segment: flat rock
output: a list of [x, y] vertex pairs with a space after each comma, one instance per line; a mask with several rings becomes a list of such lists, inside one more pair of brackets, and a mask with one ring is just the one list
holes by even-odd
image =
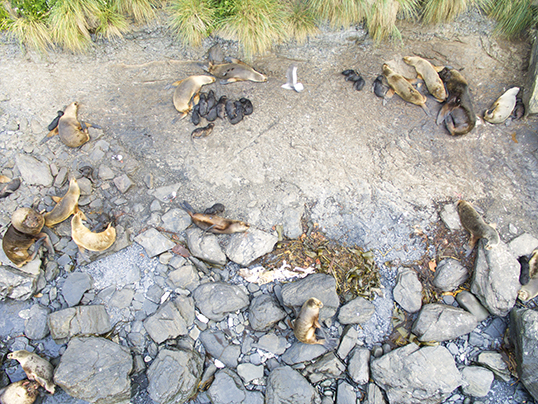
[[127, 174], [123, 174], [123, 175], [116, 177], [113, 181], [116, 187], [122, 194], [127, 192], [134, 184], [132, 180], [129, 178]]
[[443, 291], [453, 291], [458, 288], [461, 284], [467, 280], [468, 276], [468, 270], [457, 260], [449, 258], [441, 261], [437, 264], [433, 285], [435, 286]]
[[510, 314], [510, 332], [511, 340], [514, 344], [517, 368], [516, 366], [518, 377], [525, 387], [535, 400], [538, 400], [538, 312], [530, 309], [523, 308], [521, 309], [514, 309]]
[[374, 383], [370, 383], [369, 382], [367, 391], [368, 399], [368, 404], [386, 404], [385, 397], [384, 399], [383, 393], [379, 387]]
[[4, 300], [7, 298], [15, 300], [27, 300], [31, 298], [37, 289], [38, 280], [39, 276], [21, 272], [20, 270], [7, 266], [0, 266], [0, 300]]
[[443, 304], [433, 303], [423, 306], [412, 328], [412, 332], [419, 337], [419, 341], [443, 341], [457, 338], [474, 330], [478, 324], [477, 318], [472, 314], [462, 309]]
[[173, 194], [176, 194], [181, 184], [179, 183], [175, 183], [177, 184], [173, 184], [159, 187], [149, 192], [149, 194], [153, 196], [159, 200], [161, 202], [166, 203], [170, 202], [171, 199], [173, 199]]
[[249, 297], [241, 287], [220, 282], [202, 284], [194, 290], [193, 295], [196, 305], [203, 314], [210, 319], [217, 321], [223, 320], [227, 313], [232, 312], [246, 308], [249, 304]]
[[459, 305], [466, 310], [475, 316], [479, 322], [485, 320], [490, 314], [488, 310], [484, 307], [472, 293], [465, 291], [460, 291], [456, 296], [456, 300]]
[[211, 233], [205, 232], [201, 229], [197, 227], [193, 227], [186, 231], [188, 248], [192, 255], [202, 260], [219, 265], [223, 265], [227, 263], [227, 258], [219, 244], [217, 236]]
[[209, 397], [212, 403], [232, 404], [247, 403], [247, 391], [243, 385], [240, 377], [233, 371], [229, 369], [223, 369], [216, 372], [214, 381], [208, 391]]
[[261, 379], [264, 377], [264, 365], [254, 365], [250, 363], [242, 363], [237, 366], [237, 372], [246, 384], [252, 381], [252, 380]]
[[524, 233], [509, 242], [508, 245], [513, 254], [516, 258], [527, 255], [531, 254], [534, 249], [538, 248], [538, 239], [532, 235]]
[[110, 180], [114, 178], [115, 176], [115, 174], [110, 167], [107, 166], [102, 164], [101, 166], [100, 164], [98, 171], [98, 175], [101, 180]]
[[322, 345], [316, 344], [306, 344], [299, 342], [295, 342], [291, 347], [287, 349], [281, 357], [283, 362], [289, 365], [293, 365], [304, 362], [312, 360], [322, 355], [327, 352], [327, 348]]
[[80, 272], [74, 272], [69, 274], [64, 283], [62, 287], [62, 294], [67, 304], [71, 307], [77, 305], [80, 301], [85, 292], [92, 287], [92, 280], [91, 276], [86, 273]]
[[353, 381], [358, 384], [363, 385], [368, 383], [370, 371], [369, 372], [370, 352], [367, 348], [362, 348], [356, 347], [352, 353], [348, 361], [348, 372]]
[[338, 319], [341, 324], [363, 324], [369, 321], [375, 312], [375, 308], [373, 304], [368, 300], [362, 297], [357, 297], [341, 307], [338, 315]]
[[354, 348], [357, 343], [358, 339], [358, 332], [355, 327], [349, 326], [344, 329], [343, 335], [340, 341], [340, 344], [337, 351], [339, 358], [345, 359], [349, 353]]
[[273, 333], [269, 333], [262, 336], [259, 340], [254, 346], [269, 352], [275, 355], [279, 355], [283, 354], [286, 350], [287, 343], [287, 339], [285, 337], [279, 336]]
[[84, 335], [100, 335], [109, 332], [112, 328], [110, 318], [103, 305], [84, 306], [72, 307], [51, 313], [48, 317], [48, 323], [51, 335], [53, 339], [58, 340]]
[[168, 282], [175, 288], [179, 288], [186, 289], [192, 292], [194, 290], [199, 286], [200, 282], [200, 278], [194, 266], [190, 264], [179, 267], [178, 269], [177, 269], [168, 273]]
[[474, 397], [485, 397], [489, 392], [495, 375], [489, 370], [479, 366], [466, 366], [461, 369], [461, 374], [467, 385], [462, 388], [464, 394]]
[[304, 206], [298, 208], [288, 208], [284, 211], [283, 216], [283, 232], [286, 237], [290, 239], [296, 239], [300, 237], [303, 232], [301, 220], [304, 213]]
[[135, 237], [135, 241], [143, 247], [150, 258], [160, 254], [174, 247], [175, 243], [160, 233], [160, 232], [153, 228], [151, 228], [142, 233]]
[[321, 404], [321, 400], [318, 392], [302, 375], [287, 365], [282, 367], [278, 367], [272, 370], [268, 377], [265, 404], [293, 403], [296, 404]]
[[188, 334], [188, 328], [194, 323], [194, 303], [191, 297], [180, 296], [174, 300], [168, 302], [163, 305], [151, 316], [144, 321], [144, 327], [152, 339], [159, 344], [169, 339]]
[[393, 291], [394, 300], [406, 311], [410, 313], [416, 313], [422, 306], [422, 285], [415, 271], [401, 267], [397, 274], [396, 284]]
[[161, 227], [168, 231], [175, 233], [179, 233], [184, 231], [191, 223], [191, 219], [188, 213], [182, 209], [175, 208], [171, 209], [162, 216], [162, 223]]
[[236, 233], [231, 236], [225, 251], [228, 258], [232, 261], [242, 266], [249, 266], [252, 261], [272, 251], [274, 246], [278, 242], [278, 237], [274, 235], [258, 229], [251, 229], [244, 233]]
[[451, 230], [461, 230], [462, 228], [458, 213], [455, 204], [446, 204], [442, 209], [440, 213], [440, 217], [446, 226]]
[[199, 338], [208, 353], [214, 358], [219, 360], [227, 366], [231, 368], [237, 367], [239, 355], [241, 354], [241, 349], [239, 345], [234, 345], [229, 342], [222, 331], [212, 330], [206, 330], [200, 334]]
[[266, 331], [273, 327], [277, 323], [287, 316], [283, 309], [282, 309], [273, 295], [263, 294], [253, 298], [249, 308], [249, 321], [252, 328], [257, 331]]
[[16, 163], [25, 184], [30, 185], [41, 185], [46, 187], [50, 187], [54, 181], [50, 171], [49, 165], [39, 161], [33, 157], [23, 154], [19, 154], [16, 158]]
[[336, 404], [357, 404], [357, 397], [354, 388], [348, 382], [343, 381], [338, 384], [337, 391], [337, 399]]
[[477, 364], [481, 365], [491, 370], [495, 375], [499, 379], [505, 382], [509, 382], [511, 378], [511, 374], [506, 363], [499, 352], [491, 351], [485, 351], [480, 353], [478, 357]]
[[28, 319], [25, 322], [25, 329], [24, 333], [26, 337], [32, 340], [39, 340], [45, 338], [49, 333], [49, 328], [47, 323], [47, 319], [50, 312], [49, 308], [39, 304], [35, 304], [31, 307]]
[[342, 377], [346, 369], [345, 365], [333, 352], [329, 352], [317, 360], [312, 364], [307, 366], [303, 374], [314, 384], [329, 379], [336, 379]]

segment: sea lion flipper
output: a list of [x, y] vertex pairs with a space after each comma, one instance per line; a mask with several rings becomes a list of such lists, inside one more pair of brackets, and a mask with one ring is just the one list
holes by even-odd
[[51, 196], [51, 197], [55, 203], [56, 203], [60, 202], [61, 198], [62, 197], [56, 196]]
[[194, 210], [190, 204], [186, 201], [182, 201], [184, 202], [180, 203], [180, 207], [182, 207], [185, 211], [189, 213], [193, 213], [194, 211]]
[[436, 120], [437, 125], [440, 125], [446, 118], [454, 108], [454, 106], [448, 102], [443, 105], [438, 114], [437, 121]]
[[58, 127], [56, 127], [47, 134], [40, 142], [40, 144], [43, 144], [59, 133]]
[[222, 85], [224, 85], [232, 83], [239, 81], [239, 79], [235, 78], [227, 78], [229, 79], [221, 80], [219, 83]]
[[179, 86], [185, 79], [181, 80], [180, 80], [173, 83], [171, 85], [175, 87]]
[[422, 104], [421, 107], [428, 117], [429, 115], [430, 117], [430, 113], [429, 109], [426, 104]]
[[387, 92], [385, 96], [385, 99], [390, 99], [394, 96], [395, 92], [395, 90], [391, 88], [387, 91]]

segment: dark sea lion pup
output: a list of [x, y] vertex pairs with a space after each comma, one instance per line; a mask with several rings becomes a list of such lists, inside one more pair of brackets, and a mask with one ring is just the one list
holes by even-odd
[[218, 234], [228, 234], [247, 231], [250, 226], [246, 223], [241, 221], [226, 219], [219, 216], [199, 213], [195, 213], [192, 207], [185, 200], [180, 206], [189, 214], [194, 224], [205, 231], [207, 231]]
[[446, 85], [448, 96], [447, 100], [439, 112], [437, 119], [437, 126], [444, 122], [446, 127], [450, 134], [455, 136], [467, 134], [476, 127], [476, 116], [474, 112], [473, 106], [468, 87], [468, 83], [459, 71], [445, 67], [438, 75]]

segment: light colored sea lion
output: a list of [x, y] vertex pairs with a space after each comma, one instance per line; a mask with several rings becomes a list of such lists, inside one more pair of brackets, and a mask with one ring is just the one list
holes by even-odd
[[36, 354], [23, 350], [18, 350], [7, 355], [8, 359], [14, 359], [18, 361], [25, 372], [29, 380], [35, 381], [46, 390], [53, 395], [55, 390], [55, 385], [53, 381], [54, 369], [52, 365], [47, 360]]
[[293, 325], [293, 331], [298, 341], [308, 344], [325, 344], [326, 340], [318, 340], [315, 333], [316, 328], [322, 329], [322, 328], [319, 322], [319, 310], [323, 307], [323, 303], [316, 298], [310, 298], [304, 303], [298, 316]]
[[48, 228], [67, 219], [72, 214], [78, 211], [78, 202], [80, 195], [80, 189], [75, 178], [71, 178], [68, 192], [61, 198], [54, 196], [51, 198], [57, 203], [53, 210], [44, 215], [45, 220], [45, 224]]
[[66, 146], [74, 148], [81, 146], [90, 140], [88, 132], [88, 127], [94, 126], [95, 127], [99, 127], [88, 123], [80, 122], [78, 119], [78, 114], [79, 102], [73, 102], [68, 105], [60, 118], [59, 118], [57, 127], [52, 130], [47, 136], [49, 138], [57, 134], [59, 134], [60, 139]]
[[516, 97], [519, 91], [519, 87], [513, 87], [508, 90], [497, 99], [490, 108], [486, 111], [484, 115], [484, 119], [489, 122], [494, 124], [501, 123], [505, 121], [510, 117], [515, 106], [517, 101]]
[[227, 59], [228, 62], [219, 64], [215, 64], [210, 61], [207, 71], [214, 76], [221, 79], [220, 84], [226, 84], [242, 81], [265, 82], [267, 81], [267, 77], [254, 69], [252, 67], [237, 59]]
[[538, 249], [535, 249], [532, 253], [530, 258], [528, 262], [529, 268], [529, 277], [532, 278], [538, 278]]
[[185, 79], [173, 83], [173, 86], [176, 86], [173, 97], [173, 102], [176, 109], [180, 114], [180, 119], [184, 118], [198, 102], [199, 99], [198, 94], [202, 87], [207, 84], [210, 84], [216, 81], [214, 77], [206, 75], [193, 75], [195, 76], [190, 76]]
[[[35, 241], [44, 241], [50, 253], [54, 255], [54, 249], [49, 237], [46, 233], [41, 232], [45, 221], [43, 216], [31, 208], [19, 208], [12, 214], [11, 224], [8, 228], [2, 240], [2, 247], [7, 257], [19, 268], [33, 260], [39, 248], [39, 244]], [[33, 253], [29, 255], [28, 249], [35, 244]]]
[[454, 69], [445, 68], [438, 74], [446, 85], [448, 92], [448, 99], [439, 112], [437, 119], [437, 126], [444, 122], [447, 129], [451, 135], [456, 136], [467, 134], [476, 126], [476, 116], [474, 112], [473, 106], [468, 87], [468, 83], [460, 72]]
[[398, 95], [407, 102], [409, 102], [422, 107], [426, 114], [429, 115], [429, 111], [426, 105], [427, 98], [414, 88], [410, 82], [401, 75], [393, 71], [387, 64], [383, 64], [383, 74], [386, 78], [389, 85], [394, 91]]
[[6, 387], [0, 389], [0, 403], [5, 404], [33, 404], [38, 396], [39, 394], [38, 390], [40, 385], [36, 382], [25, 379], [12, 383]]
[[17, 190], [20, 186], [21, 182], [20, 178], [11, 179], [7, 178], [9, 177], [1, 176], [4, 177], [0, 182], [7, 184], [0, 188], [0, 199], [6, 197], [10, 195]]
[[486, 238], [488, 241], [484, 248], [489, 250], [497, 246], [500, 241], [499, 235], [495, 228], [485, 223], [483, 219], [469, 202], [460, 199], [457, 204], [457, 211], [462, 225], [471, 235], [469, 242], [469, 247], [472, 249], [476, 243], [480, 238]]
[[521, 287], [518, 293], [518, 297], [521, 301], [525, 302], [534, 298], [538, 295], [538, 278], [533, 278], [526, 284]]
[[214, 215], [210, 215], [199, 213], [194, 213], [193, 208], [185, 201], [180, 205], [190, 216], [194, 224], [205, 231], [207, 231], [218, 234], [230, 234], [240, 232], [244, 232], [249, 229], [250, 225], [244, 222], [236, 220], [227, 219]]
[[447, 96], [445, 87], [435, 67], [428, 61], [422, 58], [415, 56], [407, 56], [403, 58], [404, 62], [415, 67], [419, 78], [423, 79], [430, 94], [439, 102], [444, 102]]
[[115, 242], [116, 236], [116, 232], [115, 228], [111, 227], [111, 222], [103, 232], [97, 233], [93, 232], [82, 223], [86, 218], [83, 212], [79, 211], [73, 215], [71, 222], [71, 232], [72, 238], [82, 252], [85, 250], [96, 251], [103, 251], [109, 248]]

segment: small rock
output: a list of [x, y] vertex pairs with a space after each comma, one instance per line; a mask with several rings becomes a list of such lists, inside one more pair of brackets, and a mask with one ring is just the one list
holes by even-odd
[[312, 364], [307, 366], [303, 374], [314, 384], [325, 380], [339, 378], [343, 374], [346, 369], [345, 364], [339, 359], [336, 356], [333, 352], [329, 352]]
[[360, 348], [356, 347], [352, 353], [348, 362], [348, 370], [349, 374], [354, 382], [362, 385], [368, 383], [369, 379], [369, 373], [370, 351], [366, 348]]
[[238, 367], [238, 359], [241, 353], [241, 349], [238, 345], [234, 345], [229, 342], [222, 331], [207, 330], [202, 332], [200, 335], [200, 340], [209, 354], [214, 358], [219, 360], [227, 366], [233, 368]]
[[92, 193], [92, 182], [87, 178], [78, 178], [77, 182], [79, 186], [81, 195], [91, 195]]
[[283, 366], [272, 370], [268, 377], [265, 404], [289, 403], [300, 404], [321, 404], [321, 398], [315, 388], [299, 373], [288, 366]]
[[357, 399], [356, 394], [354, 389], [351, 385], [344, 381], [343, 381], [338, 384], [337, 393], [337, 400], [336, 404], [357, 404]]
[[461, 230], [462, 228], [455, 204], [448, 204], [443, 207], [440, 214], [441, 219], [450, 230]]
[[358, 331], [352, 326], [348, 326], [344, 331], [340, 344], [337, 351], [338, 355], [341, 359], [345, 359], [349, 353], [355, 346], [358, 340]]
[[149, 229], [135, 237], [135, 241], [143, 247], [150, 258], [158, 255], [174, 247], [175, 243], [170, 240], [163, 235], [158, 231], [153, 228]]
[[72, 337], [91, 334], [92, 335], [100, 335], [109, 332], [112, 328], [110, 318], [103, 305], [91, 305], [89, 306], [83, 306], [73, 307], [51, 313], [48, 317], [48, 322], [52, 338], [56, 340], [61, 340]]
[[260, 331], [266, 331], [273, 327], [277, 323], [281, 320], [286, 317], [286, 313], [282, 309], [275, 298], [271, 295], [267, 294], [263, 294], [252, 299], [249, 310], [249, 319], [251, 327], [255, 330]]
[[462, 388], [464, 394], [474, 397], [485, 397], [488, 393], [492, 384], [494, 377], [493, 373], [489, 370], [479, 366], [465, 366], [461, 371], [463, 379], [468, 385]]
[[467, 280], [468, 276], [468, 271], [459, 261], [449, 258], [440, 261], [436, 268], [435, 276], [433, 282], [434, 286], [435, 286], [443, 291], [453, 291], [458, 288], [461, 284]]
[[471, 293], [466, 291], [462, 291], [456, 295], [456, 300], [460, 306], [475, 316], [479, 322], [484, 320], [489, 317], [490, 313], [482, 306], [476, 297]]
[[208, 233], [197, 227], [187, 230], [187, 240], [188, 248], [192, 255], [205, 261], [219, 265], [224, 265], [227, 261], [226, 256], [221, 248], [217, 238], [214, 234]]
[[113, 182], [117, 188], [122, 194], [127, 192], [131, 186], [135, 185], [134, 184], [126, 174], [121, 175], [121, 176], [114, 178]]
[[69, 274], [63, 285], [62, 290], [62, 295], [67, 303], [71, 307], [77, 305], [80, 301], [85, 292], [92, 287], [92, 278], [88, 274], [80, 272], [74, 272]]
[[47, 318], [49, 313], [50, 313], [50, 309], [42, 306], [38, 304], [35, 304], [31, 307], [28, 319], [25, 322], [25, 329], [24, 334], [31, 340], [39, 340], [45, 338], [49, 334], [49, 330], [47, 322]]
[[527, 233], [523, 233], [523, 234], [515, 238], [508, 243], [508, 245], [513, 254], [515, 258], [531, 254], [534, 249], [538, 247], [538, 239], [535, 237]]
[[238, 377], [236, 373], [229, 369], [223, 369], [216, 372], [214, 381], [208, 391], [209, 397], [212, 403], [232, 404], [239, 403], [246, 403], [247, 391], [243, 385], [240, 378]]
[[274, 354], [279, 355], [283, 354], [286, 350], [287, 341], [285, 337], [279, 337], [273, 333], [269, 333], [261, 337], [259, 341], [255, 346], [259, 348]]
[[152, 316], [147, 318], [144, 322], [144, 327], [152, 339], [159, 344], [170, 338], [175, 338], [179, 336], [188, 334], [188, 328], [194, 323], [194, 304], [192, 298], [181, 296], [172, 301], [170, 301], [161, 306]]
[[182, 209], [172, 208], [162, 216], [162, 227], [166, 230], [175, 233], [180, 233], [184, 231], [191, 223], [191, 219], [188, 213]]
[[252, 261], [272, 251], [274, 246], [278, 240], [278, 237], [272, 234], [264, 232], [260, 230], [251, 228], [246, 232], [233, 234], [230, 239], [225, 251], [230, 260], [242, 266], [248, 267]]
[[264, 376], [264, 365], [258, 365], [258, 366], [248, 363], [242, 363], [237, 366], [237, 372], [244, 382], [248, 383], [256, 379], [262, 379]]
[[168, 274], [168, 280], [171, 285], [175, 288], [182, 288], [187, 289], [192, 292], [199, 286], [200, 282], [198, 273], [195, 269], [193, 265], [185, 265], [173, 271]]
[[301, 219], [304, 213], [304, 207], [297, 209], [289, 208], [284, 211], [283, 218], [283, 231], [285, 236], [290, 239], [296, 239], [300, 237], [303, 232], [302, 226]]
[[442, 304], [435, 303], [431, 303], [424, 306], [420, 312], [413, 326], [412, 331], [415, 335], [419, 336], [419, 341], [442, 341], [454, 339], [469, 333], [475, 329], [478, 323], [477, 318], [472, 314], [462, 309]]
[[99, 168], [99, 178], [104, 181], [113, 179], [115, 177], [115, 173], [113, 172], [111, 168], [105, 165], [100, 165]]
[[295, 342], [291, 347], [287, 349], [281, 357], [283, 362], [289, 365], [293, 365], [304, 362], [312, 360], [322, 355], [327, 352], [327, 348], [322, 345], [316, 344], [306, 344], [298, 342]]
[[248, 296], [241, 287], [227, 284], [219, 282], [202, 284], [194, 290], [193, 295], [196, 305], [203, 314], [211, 320], [220, 321], [224, 319], [227, 313], [243, 309], [248, 306], [249, 302]]
[[369, 321], [375, 311], [375, 307], [371, 302], [366, 299], [362, 297], [357, 297], [341, 307], [338, 315], [338, 319], [341, 324], [363, 324]]
[[396, 281], [396, 285], [393, 291], [394, 300], [407, 312], [412, 313], [419, 311], [422, 306], [422, 285], [415, 271], [404, 268], [399, 269]]
[[506, 363], [503, 359], [501, 354], [497, 352], [491, 351], [484, 351], [479, 354], [477, 363], [489, 369], [501, 380], [505, 382], [509, 382], [511, 378], [510, 372]]
[[16, 158], [16, 163], [25, 184], [30, 185], [41, 185], [49, 188], [53, 182], [53, 178], [50, 172], [49, 166], [45, 163], [39, 161], [33, 157], [23, 154], [19, 154]]

